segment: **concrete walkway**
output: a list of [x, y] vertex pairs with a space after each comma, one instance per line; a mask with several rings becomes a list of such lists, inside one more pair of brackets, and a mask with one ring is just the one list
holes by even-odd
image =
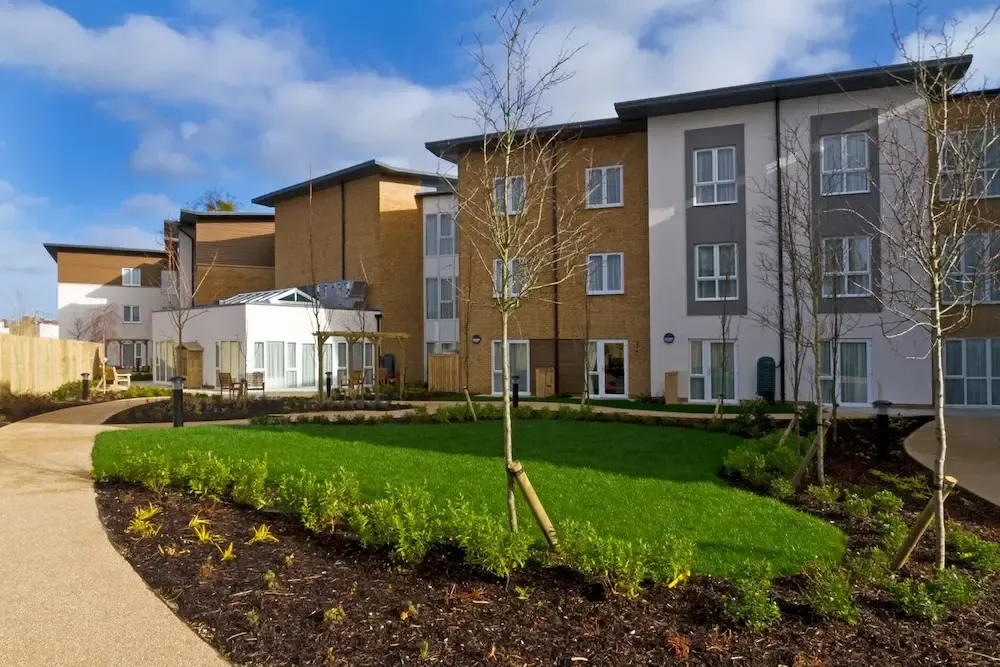
[[[1000, 415], [987, 413], [970, 413], [946, 415], [948, 447], [945, 465], [947, 474], [956, 478], [960, 486], [1000, 507]], [[912, 457], [933, 471], [937, 448], [935, 433], [935, 422], [928, 422], [909, 436], [905, 442], [905, 448]]]
[[113, 427], [99, 426], [108, 416], [145, 398], [77, 407], [43, 415], [0, 428], [0, 597], [0, 664], [22, 667], [134, 667], [224, 667], [229, 664], [183, 622], [146, 585], [111, 545], [99, 520], [89, 471], [95, 434]]

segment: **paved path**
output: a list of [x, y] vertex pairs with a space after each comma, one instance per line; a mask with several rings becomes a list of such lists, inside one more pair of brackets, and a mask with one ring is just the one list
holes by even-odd
[[[1000, 507], [1000, 415], [987, 413], [969, 414], [950, 414], [946, 417], [948, 444], [945, 473], [956, 478], [961, 486]], [[908, 437], [905, 442], [906, 451], [920, 463], [933, 470], [937, 447], [935, 433], [935, 422], [928, 422]]]
[[0, 664], [22, 667], [224, 667], [229, 664], [187, 626], [146, 585], [109, 543], [97, 514], [94, 491], [89, 475], [91, 450], [96, 433], [112, 427], [98, 425], [128, 403], [121, 401], [77, 407], [43, 415], [0, 428], [0, 617]]

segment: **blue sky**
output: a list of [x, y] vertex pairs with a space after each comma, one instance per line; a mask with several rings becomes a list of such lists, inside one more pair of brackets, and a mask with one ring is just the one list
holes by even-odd
[[[422, 148], [425, 141], [470, 133], [465, 86], [474, 72], [464, 47], [477, 32], [489, 43], [488, 0], [373, 0], [355, 4], [340, 0], [52, 0], [0, 0], [0, 281], [0, 316], [19, 310], [53, 313], [56, 295], [54, 264], [40, 245], [47, 241], [147, 247], [166, 218], [210, 188], [231, 191], [244, 205], [257, 195], [320, 173], [374, 157], [405, 166], [433, 170], [447, 168]], [[565, 42], [584, 47], [570, 64], [577, 75], [551, 95], [554, 121], [612, 116], [615, 101], [822, 71], [884, 64], [897, 60], [888, 3], [877, 0], [542, 0], [537, 19], [547, 26], [535, 52], [543, 63]], [[981, 23], [991, 7], [984, 0], [925, 2], [925, 26], [958, 18], [961, 31]], [[1000, 25], [993, 25], [973, 48], [977, 80], [1000, 76]], [[904, 34], [913, 31], [913, 11], [900, 8]]]

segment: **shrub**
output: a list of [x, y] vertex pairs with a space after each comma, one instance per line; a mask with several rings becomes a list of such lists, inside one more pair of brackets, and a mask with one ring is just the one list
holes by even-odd
[[733, 593], [723, 597], [723, 608], [726, 618], [733, 623], [747, 628], [752, 631], [760, 631], [776, 623], [781, 617], [780, 611], [770, 594], [772, 589], [771, 574], [767, 567], [756, 561], [748, 561], [741, 574], [731, 581]]
[[934, 624], [946, 618], [952, 608], [973, 602], [978, 597], [974, 582], [965, 574], [953, 568], [937, 570], [931, 578], [923, 581], [907, 580], [890, 580], [884, 587], [892, 600], [901, 607], [905, 614]]
[[733, 423], [744, 432], [751, 435], [758, 435], [774, 430], [775, 422], [770, 412], [772, 406], [766, 401], [762, 399], [740, 400], [739, 411]]
[[641, 540], [635, 542], [611, 536], [599, 536], [591, 524], [566, 521], [561, 527], [560, 534], [564, 560], [572, 567], [588, 575], [597, 576], [603, 584], [615, 593], [628, 597], [636, 597], [640, 594], [642, 583], [647, 580], [670, 587], [674, 586], [689, 575], [694, 556], [694, 548], [691, 542], [679, 538], [667, 537], [653, 546]]
[[794, 495], [794, 491], [789, 481], [782, 478], [776, 478], [770, 482], [768, 490], [769, 495], [780, 500], [786, 500], [790, 498]]
[[419, 563], [439, 534], [439, 522], [434, 512], [430, 495], [424, 487], [404, 486], [396, 488], [387, 484], [385, 497], [355, 508], [350, 515], [350, 524], [352, 529], [365, 546], [387, 546], [392, 548], [392, 557], [395, 562], [411, 565]]
[[533, 541], [531, 534], [525, 531], [511, 532], [504, 520], [488, 514], [485, 510], [476, 513], [464, 500], [456, 503], [449, 502], [445, 530], [449, 538], [464, 549], [466, 562], [479, 567], [497, 576], [508, 578], [511, 573], [525, 565], [529, 557]]
[[815, 434], [818, 428], [818, 406], [815, 404], [809, 404], [801, 410], [799, 420], [799, 430], [800, 434], [810, 436]]
[[907, 495], [916, 500], [926, 500], [930, 498], [931, 494], [929, 485], [926, 478], [919, 475], [904, 477], [891, 473], [886, 473], [873, 468], [870, 472], [875, 477], [893, 486], [901, 494]]
[[810, 485], [807, 489], [808, 494], [817, 501], [827, 506], [835, 505], [841, 497], [841, 488], [831, 485]]
[[890, 576], [889, 568], [890, 560], [889, 554], [881, 548], [876, 547], [848, 558], [846, 564], [853, 577], [859, 582], [872, 585], [882, 585]]
[[773, 479], [773, 475], [768, 472], [765, 455], [746, 446], [741, 446], [732, 450], [726, 455], [723, 465], [728, 472], [736, 474], [746, 482], [755, 487], [764, 487]]
[[798, 469], [802, 458], [794, 448], [790, 437], [784, 446], [773, 448], [766, 456], [766, 462], [769, 469], [774, 471], [783, 478], [790, 480]]
[[875, 512], [893, 514], [900, 511], [904, 504], [903, 500], [898, 496], [889, 490], [881, 490], [871, 496], [872, 508]]
[[320, 480], [314, 475], [303, 470], [296, 476], [286, 474], [279, 479], [276, 501], [279, 507], [298, 514], [306, 528], [315, 532], [320, 532], [328, 528], [333, 528], [359, 504], [360, 500], [359, 484], [355, 475], [340, 468], [331, 478]]
[[268, 496], [266, 487], [267, 469], [267, 460], [245, 460], [241, 459], [234, 462], [231, 466], [232, 485], [231, 494], [234, 501], [238, 503], [248, 505], [258, 509], [265, 507], [268, 503]]
[[868, 517], [871, 512], [873, 503], [871, 499], [864, 498], [855, 494], [849, 493], [845, 495], [842, 506], [846, 515], [854, 519], [863, 519]]
[[775, 433], [764, 437], [747, 441], [729, 452], [726, 457], [723, 465], [727, 472], [737, 475], [750, 485], [761, 490], [767, 489], [772, 480], [779, 478], [791, 478], [798, 467], [801, 459], [793, 444], [788, 442], [779, 446], [781, 438], [780, 434]]
[[874, 521], [875, 532], [881, 537], [881, 542], [884, 549], [888, 552], [895, 552], [901, 547], [905, 539], [909, 529], [905, 521], [898, 516], [884, 513], [875, 514]]
[[859, 611], [855, 605], [848, 572], [843, 568], [821, 561], [816, 561], [807, 565], [805, 573], [809, 580], [803, 594], [812, 609], [821, 617], [837, 619], [853, 624], [859, 620]]
[[957, 525], [952, 525], [947, 532], [947, 540], [949, 548], [953, 552], [955, 561], [986, 574], [1000, 570], [1000, 545], [986, 540], [972, 533]]
[[[158, 493], [163, 491], [171, 482], [172, 477], [169, 459], [160, 448], [152, 448], [146, 451], [137, 453], [127, 447], [122, 451], [118, 460], [114, 463], [110, 472], [110, 476], [125, 481], [140, 484], [146, 488]], [[94, 471], [100, 477], [108, 476], [100, 471]]]
[[194, 493], [200, 495], [223, 495], [228, 489], [232, 480], [232, 476], [228, 463], [216, 456], [212, 452], [190, 451], [186, 458], [176, 469], [173, 476], [173, 483], [179, 486], [186, 486]]

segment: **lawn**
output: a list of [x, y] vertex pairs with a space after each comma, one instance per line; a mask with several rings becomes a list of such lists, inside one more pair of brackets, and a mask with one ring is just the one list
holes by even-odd
[[[691, 429], [555, 420], [515, 421], [515, 457], [522, 461], [557, 528], [560, 518], [588, 519], [603, 533], [651, 541], [668, 532], [690, 537], [696, 543], [696, 570], [725, 577], [740, 571], [746, 559], [767, 559], [779, 573], [796, 573], [804, 562], [817, 557], [840, 558], [845, 536], [835, 527], [774, 500], [729, 487], [716, 474], [726, 452], [741, 440], [725, 434]], [[423, 484], [440, 500], [461, 495], [500, 514], [504, 512], [504, 477], [499, 422], [434, 425], [243, 427], [200, 426], [181, 429], [109, 431], [99, 435], [92, 454], [96, 473], [109, 470], [124, 445], [139, 449], [160, 446], [177, 458], [190, 449], [208, 450], [227, 458], [268, 458], [270, 477], [305, 469], [321, 474], [341, 466], [358, 474], [363, 495], [370, 498], [384, 493], [385, 484]], [[520, 516], [525, 529], [536, 530], [523, 503]]]
[[[595, 406], [664, 412], [690, 413], [712, 415], [716, 409], [716, 403], [675, 403], [669, 404], [647, 400], [617, 399], [590, 399], [590, 405]], [[580, 397], [555, 396], [542, 398], [522, 397], [522, 402], [568, 404], [579, 407]], [[769, 407], [768, 412], [774, 414], [792, 414], [795, 406], [776, 404]], [[464, 394], [445, 394], [429, 399], [436, 401], [450, 401], [465, 402]], [[499, 396], [475, 395], [471, 398], [478, 402], [497, 402], [502, 400]], [[722, 407], [724, 412], [730, 414], [738, 414], [742, 408], [737, 404], [726, 404]]]

